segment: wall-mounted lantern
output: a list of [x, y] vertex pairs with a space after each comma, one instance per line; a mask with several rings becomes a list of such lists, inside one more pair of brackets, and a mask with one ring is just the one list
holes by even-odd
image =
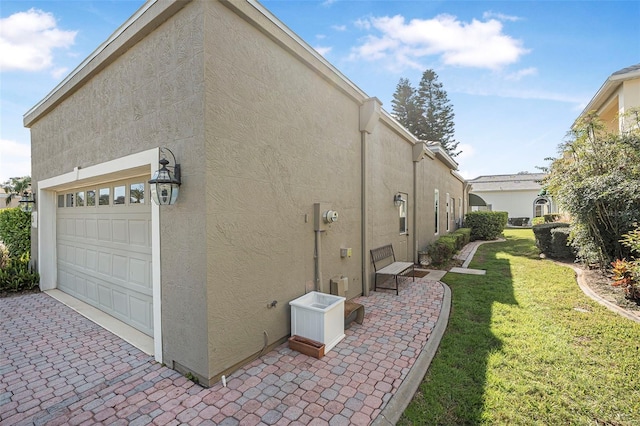
[[[181, 182], [181, 173], [180, 164], [176, 163], [175, 157], [169, 149], [165, 148], [160, 148], [162, 157], [159, 161], [161, 168], [157, 170], [149, 181], [151, 192], [151, 197], [157, 205], [174, 205], [177, 199]], [[173, 166], [169, 166], [170, 162], [167, 160], [165, 152], [170, 153], [173, 160]]]
[[35, 204], [35, 198], [33, 194], [26, 191], [25, 190], [19, 202], [20, 207], [23, 212], [31, 213], [33, 211], [33, 207]]
[[397, 207], [399, 207], [402, 203], [405, 200], [401, 197], [403, 196], [399, 193], [394, 196], [394, 205]]

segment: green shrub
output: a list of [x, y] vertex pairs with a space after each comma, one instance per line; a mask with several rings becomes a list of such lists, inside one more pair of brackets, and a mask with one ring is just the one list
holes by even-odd
[[29, 213], [24, 212], [19, 208], [0, 209], [0, 241], [3, 241], [9, 251], [9, 256], [14, 259], [20, 258], [26, 254], [30, 254], [31, 244], [31, 218]]
[[458, 230], [454, 231], [451, 235], [455, 236], [457, 241], [457, 249], [459, 250], [463, 247], [470, 242], [471, 228], [459, 228]]
[[508, 220], [508, 212], [480, 211], [467, 213], [465, 217], [465, 226], [471, 228], [471, 241], [480, 240], [493, 240], [499, 237], [503, 232]]
[[22, 258], [10, 260], [8, 264], [4, 268], [0, 269], [0, 291], [4, 291], [15, 292], [34, 289], [39, 283], [39, 277], [38, 273], [31, 271], [29, 265], [28, 255], [24, 255]]
[[540, 216], [541, 217], [536, 217], [532, 219], [532, 225], [537, 225], [545, 223], [545, 221], [544, 217]]
[[[535, 237], [536, 241], [536, 245], [541, 252], [548, 256], [552, 257], [553, 252], [552, 247], [552, 230], [559, 228], [569, 228], [570, 225], [567, 223], [555, 222], [557, 223], [545, 223], [533, 226], [533, 230]], [[558, 236], [557, 239], [559, 240], [562, 236]]]
[[508, 218], [508, 224], [511, 226], [516, 226], [520, 227], [527, 226], [529, 223], [529, 218], [527, 217], [515, 217], [511, 218]]
[[429, 245], [427, 250], [432, 263], [432, 264], [437, 265], [441, 265], [445, 263], [451, 259], [456, 252], [456, 238], [450, 234], [439, 237], [436, 241]]
[[463, 247], [470, 242], [471, 228], [461, 228], [453, 232], [442, 236], [427, 247], [427, 252], [433, 265], [441, 265], [452, 259], [453, 255]]
[[544, 218], [544, 223], [552, 223], [557, 222], [561, 219], [562, 215], [557, 213], [552, 213], [554, 214], [546, 214], [542, 217]]
[[558, 227], [551, 229], [551, 243], [549, 257], [557, 259], [572, 259], [575, 257], [574, 254], [573, 249], [569, 242], [570, 229], [567, 227]]

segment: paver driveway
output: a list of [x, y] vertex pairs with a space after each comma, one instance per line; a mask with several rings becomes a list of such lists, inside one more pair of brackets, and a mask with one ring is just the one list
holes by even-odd
[[111, 425], [172, 424], [218, 424], [222, 425], [293, 424], [371, 424], [388, 407], [426, 345], [439, 318], [446, 289], [440, 282], [423, 279], [401, 283], [399, 297], [393, 292], [374, 292], [369, 296], [356, 299], [367, 309], [363, 325], [354, 324], [346, 332], [346, 338], [320, 360], [292, 351], [284, 344], [232, 374], [227, 380], [227, 388], [219, 384], [208, 389], [195, 384], [44, 293], [32, 294], [0, 299], [0, 425], [37, 424], [107, 424]]

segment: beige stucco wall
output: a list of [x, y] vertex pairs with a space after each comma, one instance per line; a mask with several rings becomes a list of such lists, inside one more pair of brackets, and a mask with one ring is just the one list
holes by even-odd
[[205, 199], [202, 195], [202, 183], [205, 179], [204, 134], [204, 106], [202, 17], [200, 11], [200, 2], [193, 2], [192, 6], [182, 10], [118, 58], [110, 62], [106, 68], [77, 89], [73, 94], [31, 125], [33, 182], [71, 172], [75, 167], [84, 168], [160, 146], [171, 149], [181, 164], [183, 172], [179, 204], [161, 209], [162, 306], [164, 351], [163, 358], [169, 364], [176, 359], [189, 368], [203, 372], [208, 371], [207, 358], [206, 277]]
[[[367, 226], [369, 249], [392, 243], [394, 252], [397, 261], [411, 261], [413, 257], [411, 248], [413, 244], [412, 236], [413, 212], [413, 205], [416, 201], [413, 194], [412, 149], [413, 144], [401, 137], [381, 121], [377, 126], [372, 134], [366, 136], [368, 173], [367, 215], [368, 219]], [[400, 192], [408, 201], [408, 211], [409, 235], [401, 235], [399, 231], [399, 209], [393, 204], [394, 196]], [[375, 272], [371, 267], [371, 281]]]
[[[386, 116], [365, 136], [367, 173], [366, 248], [362, 248], [361, 148], [360, 108], [367, 96], [331, 69], [329, 65], [297, 42], [276, 22], [247, 2], [194, 2], [178, 4], [181, 9], [156, 28], [154, 24], [106, 62], [106, 67], [84, 82], [30, 124], [32, 128], [32, 165], [34, 182], [158, 147], [169, 147], [182, 165], [182, 185], [177, 205], [160, 208], [163, 361], [172, 366], [187, 368], [206, 380], [224, 374], [290, 334], [290, 301], [314, 289], [316, 235], [320, 240], [321, 290], [329, 292], [329, 278], [341, 275], [349, 277], [348, 299], [363, 293], [362, 266], [370, 262], [368, 249], [392, 242], [399, 260], [413, 260], [413, 220], [418, 224], [419, 249], [433, 240], [433, 188], [439, 188], [443, 208], [446, 192], [459, 199], [463, 185], [442, 161], [426, 158], [416, 165], [418, 194], [414, 194], [412, 149], [415, 140]], [[322, 202], [339, 212], [339, 220], [322, 233], [314, 233], [314, 203]], [[398, 212], [392, 197], [400, 191], [408, 200], [409, 236], [400, 236]], [[340, 248], [352, 248], [352, 257], [340, 258]], [[419, 217], [414, 219], [414, 205], [418, 207]]]
[[[314, 240], [313, 205], [317, 202], [326, 202], [339, 213], [339, 221], [321, 235], [321, 261], [324, 292], [329, 290], [329, 277], [343, 275], [349, 278], [349, 298], [361, 293], [360, 268], [360, 160], [359, 105], [231, 10], [216, 2], [208, 2], [205, 15], [206, 133], [207, 270], [210, 372], [215, 376], [261, 351], [265, 345], [288, 336], [290, 329], [290, 309], [288, 303], [314, 287]], [[340, 258], [340, 247], [352, 247], [352, 258]], [[273, 301], [277, 301], [276, 308], [267, 307]]]
[[[438, 159], [430, 159], [426, 158], [417, 164], [417, 181], [418, 203], [417, 242], [418, 250], [423, 250], [440, 236], [447, 233], [446, 194], [449, 193], [451, 199], [455, 199], [455, 212], [450, 213], [450, 231], [456, 230], [455, 221], [459, 216], [460, 198], [463, 204], [462, 215], [466, 212], [465, 207], [464, 184], [451, 173], [451, 169], [444, 163]], [[435, 218], [435, 189], [439, 190], [439, 231], [436, 235]]]

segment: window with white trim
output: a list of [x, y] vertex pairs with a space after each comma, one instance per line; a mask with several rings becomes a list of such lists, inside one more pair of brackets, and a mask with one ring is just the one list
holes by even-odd
[[439, 190], [435, 188], [434, 195], [434, 206], [435, 226], [435, 234], [439, 234]]
[[399, 229], [400, 235], [407, 235], [408, 233], [407, 207], [407, 201], [403, 196], [398, 207], [399, 215]]

